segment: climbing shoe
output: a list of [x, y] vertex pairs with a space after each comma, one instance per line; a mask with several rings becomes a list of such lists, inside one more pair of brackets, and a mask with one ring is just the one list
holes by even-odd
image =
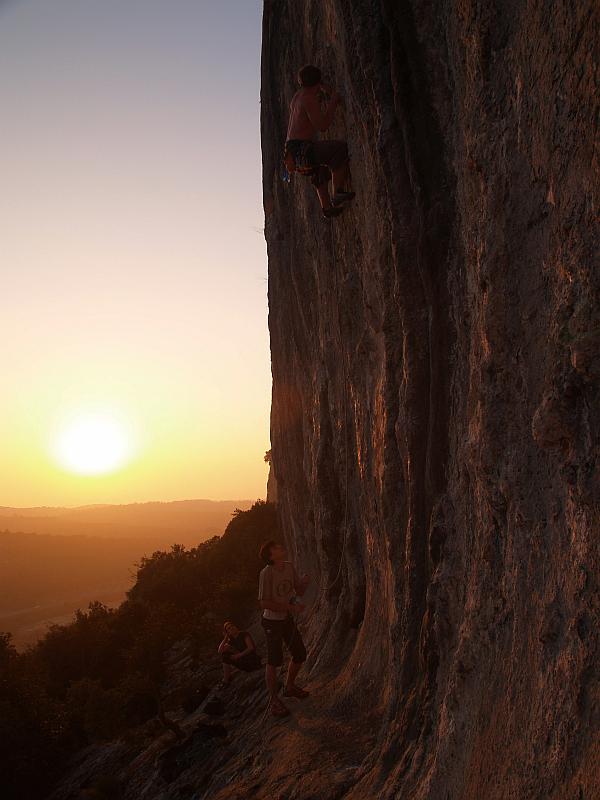
[[303, 699], [309, 696], [309, 692], [308, 692], [297, 686], [293, 684], [293, 686], [285, 688], [283, 693], [285, 697], [294, 697], [299, 699]]
[[290, 715], [290, 711], [281, 701], [271, 702], [270, 708], [272, 716], [280, 718], [286, 717]]
[[326, 219], [330, 219], [335, 217], [342, 213], [343, 209], [344, 208], [331, 206], [333, 207], [326, 209], [321, 210], [323, 214]]
[[339, 207], [355, 198], [355, 193], [353, 192], [337, 191], [331, 201], [334, 207]]

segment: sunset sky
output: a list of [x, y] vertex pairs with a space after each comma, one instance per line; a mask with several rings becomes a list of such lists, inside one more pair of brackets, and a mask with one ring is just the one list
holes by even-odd
[[[208, 497], [216, 499], [265, 497], [266, 469], [262, 456], [269, 446], [270, 371], [267, 328], [266, 261], [261, 200], [259, 121], [261, 0], [0, 0], [0, 99], [2, 114], [0, 221], [1, 312], [3, 377], [0, 398], [0, 505], [69, 505]], [[94, 475], [106, 456], [107, 472]]]

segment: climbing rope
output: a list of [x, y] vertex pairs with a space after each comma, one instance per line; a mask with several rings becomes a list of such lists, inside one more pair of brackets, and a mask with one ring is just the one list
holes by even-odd
[[[340, 577], [345, 555], [346, 546], [348, 535], [349, 478], [348, 420], [348, 393], [349, 389], [348, 384], [348, 358], [346, 353], [344, 353], [343, 364], [343, 384], [342, 389], [344, 397], [344, 423], [343, 430], [345, 445], [345, 504], [342, 549], [340, 555], [340, 559], [336, 576], [332, 582], [324, 590], [329, 591], [336, 584]], [[335, 245], [333, 223], [330, 228], [330, 234], [333, 271], [336, 291], [335, 294], [339, 299], [339, 290], [337, 276], [336, 254]]]
[[[319, 586], [319, 593], [323, 591], [327, 592], [335, 586], [340, 578], [345, 558], [348, 535], [349, 489], [349, 458], [348, 435], [348, 422], [349, 418], [348, 407], [348, 384], [349, 372], [348, 365], [349, 359], [345, 353], [343, 360], [343, 374], [344, 416], [343, 432], [345, 445], [345, 491], [343, 536], [342, 547], [337, 571], [334, 579], [326, 586]], [[330, 238], [332, 258], [332, 264], [335, 287], [335, 296], [339, 298], [339, 289], [337, 277], [337, 269], [333, 225], [330, 227]], [[302, 621], [302, 625], [308, 625], [316, 611], [316, 601], [309, 613]]]
[[[340, 578], [345, 557], [348, 534], [349, 490], [349, 461], [348, 428], [349, 417], [348, 408], [348, 387], [349, 371], [348, 367], [349, 361], [348, 355], [344, 353], [343, 364], [343, 384], [342, 389], [344, 397], [344, 420], [343, 431], [345, 446], [345, 491], [343, 536], [342, 547], [337, 571], [334, 580], [325, 587], [319, 587], [319, 593], [322, 589], [326, 592], [335, 586]], [[330, 227], [330, 242], [332, 257], [332, 265], [335, 287], [335, 294], [339, 299], [339, 289], [338, 285], [336, 255], [333, 225]], [[270, 696], [269, 701], [263, 713], [259, 726], [264, 732], [263, 723], [271, 707], [272, 700]], [[301, 621], [304, 625], [308, 624], [316, 611], [316, 602], [306, 618]], [[260, 747], [257, 755], [261, 756], [265, 745], [265, 734], [263, 733]], [[283, 676], [284, 664], [282, 664], [279, 671], [278, 678]], [[294, 619], [294, 637], [298, 631], [298, 625]]]

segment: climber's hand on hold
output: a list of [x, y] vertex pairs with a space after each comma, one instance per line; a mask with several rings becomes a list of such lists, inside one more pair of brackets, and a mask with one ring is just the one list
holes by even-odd
[[337, 104], [341, 102], [342, 98], [338, 91], [333, 88], [333, 87], [326, 84], [321, 84], [320, 88], [323, 95], [328, 99], [330, 103]]
[[306, 573], [299, 577], [300, 576], [295, 575], [294, 584], [296, 595], [300, 597], [304, 595], [309, 584], [310, 580], [309, 576]]

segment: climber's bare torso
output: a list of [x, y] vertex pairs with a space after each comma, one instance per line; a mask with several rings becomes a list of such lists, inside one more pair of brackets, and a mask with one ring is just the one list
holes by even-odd
[[287, 136], [287, 140], [312, 140], [316, 138], [319, 131], [323, 131], [327, 128], [325, 116], [322, 112], [320, 98], [322, 88], [320, 84], [313, 87], [304, 87], [297, 91], [290, 104], [290, 115]]

